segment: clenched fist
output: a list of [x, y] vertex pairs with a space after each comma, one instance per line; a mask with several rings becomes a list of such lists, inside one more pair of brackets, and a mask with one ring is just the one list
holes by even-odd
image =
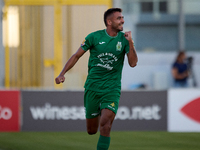
[[132, 36], [131, 31], [128, 31], [127, 33], [126, 31], [124, 35], [127, 40], [130, 41], [132, 40]]
[[65, 77], [63, 75], [59, 75], [59, 76], [55, 78], [56, 85], [57, 84], [59, 84], [64, 82], [65, 81]]

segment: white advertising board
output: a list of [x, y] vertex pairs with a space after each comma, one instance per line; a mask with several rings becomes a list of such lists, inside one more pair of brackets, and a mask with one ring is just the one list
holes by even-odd
[[168, 131], [173, 132], [200, 132], [200, 89], [170, 89], [168, 92]]

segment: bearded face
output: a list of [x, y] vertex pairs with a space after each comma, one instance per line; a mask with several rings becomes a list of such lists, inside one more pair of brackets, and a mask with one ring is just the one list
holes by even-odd
[[123, 13], [117, 12], [113, 13], [113, 14], [110, 19], [110, 25], [112, 29], [119, 32], [119, 31], [123, 31], [124, 17], [122, 14]]

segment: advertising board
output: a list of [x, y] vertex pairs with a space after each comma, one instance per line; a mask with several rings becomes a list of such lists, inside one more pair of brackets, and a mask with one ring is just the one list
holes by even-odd
[[23, 114], [23, 118], [22, 131], [81, 131], [86, 129], [85, 121], [85, 117], [83, 103], [83, 92], [69, 92], [49, 91], [22, 91], [22, 100]]
[[18, 91], [0, 91], [0, 131], [19, 131], [20, 129], [20, 92]]
[[168, 131], [173, 132], [200, 132], [200, 90], [198, 89], [170, 89], [168, 92]]
[[118, 112], [116, 116], [116, 118], [113, 124], [113, 129], [116, 130], [137, 130], [160, 131], [166, 131], [167, 129], [167, 91], [137, 91], [133, 92], [129, 91], [127, 92], [123, 91], [121, 95]]
[[[22, 91], [23, 120], [22, 129], [24, 131], [86, 131], [85, 113], [84, 106], [83, 102], [84, 92], [80, 91], [79, 92], [61, 91]], [[167, 130], [167, 111], [166, 113], [167, 107], [167, 91], [162, 91], [156, 92], [152, 91], [140, 92], [135, 92], [131, 91], [129, 92], [122, 92], [118, 112], [112, 128], [114, 130]]]

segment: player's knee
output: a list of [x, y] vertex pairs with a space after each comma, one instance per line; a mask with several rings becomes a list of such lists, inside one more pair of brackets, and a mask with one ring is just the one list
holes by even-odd
[[111, 129], [111, 124], [110, 123], [106, 123], [104, 124], [100, 124], [100, 131], [105, 133], [109, 133]]

